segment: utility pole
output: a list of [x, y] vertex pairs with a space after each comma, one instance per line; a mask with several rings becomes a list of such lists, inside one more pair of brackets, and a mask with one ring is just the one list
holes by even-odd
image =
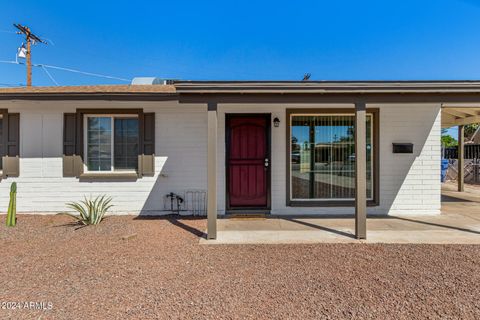
[[30, 87], [32, 84], [32, 75], [31, 52], [31, 46], [32, 44], [41, 43], [47, 44], [47, 42], [39, 38], [39, 37], [32, 33], [29, 27], [23, 26], [19, 24], [14, 24], [14, 26], [18, 29], [17, 34], [21, 34], [25, 35], [26, 47], [26, 63], [27, 69], [26, 67], [27, 73], [27, 87]]

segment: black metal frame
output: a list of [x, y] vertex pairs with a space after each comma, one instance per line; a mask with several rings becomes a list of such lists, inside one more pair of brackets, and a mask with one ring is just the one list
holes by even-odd
[[[464, 149], [465, 159], [480, 159], [480, 144], [465, 144]], [[458, 159], [458, 146], [453, 146], [455, 147], [446, 147], [444, 150], [444, 158], [447, 159]]]

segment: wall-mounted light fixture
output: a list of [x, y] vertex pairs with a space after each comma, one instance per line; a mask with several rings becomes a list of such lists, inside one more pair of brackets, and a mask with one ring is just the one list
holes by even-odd
[[278, 117], [275, 117], [273, 121], [274, 125], [274, 127], [279, 127], [280, 123], [280, 121]]

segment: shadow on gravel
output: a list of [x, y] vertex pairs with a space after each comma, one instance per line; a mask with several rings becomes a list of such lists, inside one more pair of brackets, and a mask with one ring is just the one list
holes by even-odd
[[200, 230], [186, 224], [181, 221], [200, 220], [204, 220], [206, 217], [187, 217], [189, 216], [180, 217], [176, 215], [168, 215], [166, 216], [138, 216], [133, 219], [136, 220], [165, 220], [173, 225], [193, 234], [194, 235], [201, 238], [206, 238], [206, 233]]
[[60, 224], [56, 224], [50, 227], [56, 228], [63, 227], [71, 227], [75, 229], [73, 230], [77, 230], [86, 227], [87, 225], [82, 224], [78, 221], [72, 220], [74, 221], [62, 223]]
[[[54, 225], [51, 227], [74, 227], [74, 230], [78, 230], [87, 227], [92, 226], [94, 225], [88, 225], [84, 224], [79, 221], [74, 220], [70, 222], [61, 223], [63, 224]], [[103, 216], [102, 222], [106, 221], [112, 216], [105, 216], [104, 218]], [[63, 214], [56, 214], [59, 216], [66, 216]]]
[[89, 226], [87, 225], [85, 225], [78, 222], [69, 222], [71, 223], [67, 223], [51, 226], [55, 228], [60, 227], [70, 227], [74, 228], [75, 231]]

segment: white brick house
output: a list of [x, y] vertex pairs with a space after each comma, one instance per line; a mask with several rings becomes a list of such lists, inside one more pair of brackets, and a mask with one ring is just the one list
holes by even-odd
[[[2, 133], [3, 179], [0, 184], [0, 203], [7, 205], [10, 182], [18, 182], [17, 208], [21, 212], [56, 213], [65, 209], [65, 202], [81, 199], [85, 195], [107, 194], [113, 197], [116, 213], [145, 214], [171, 214], [166, 195], [171, 192], [184, 196], [189, 190], [209, 192], [209, 214], [222, 215], [234, 212], [259, 212], [276, 215], [341, 215], [358, 213], [364, 205], [368, 214], [386, 215], [399, 213], [436, 214], [440, 212], [440, 174], [442, 110], [447, 107], [478, 107], [480, 100], [480, 83], [468, 82], [178, 82], [168, 85], [0, 88], [0, 107], [2, 114]], [[355, 129], [365, 134], [365, 138], [357, 137]], [[366, 148], [361, 152], [355, 149], [361, 144]], [[454, 123], [451, 117], [444, 122]], [[180, 207], [188, 213], [189, 207]]]

